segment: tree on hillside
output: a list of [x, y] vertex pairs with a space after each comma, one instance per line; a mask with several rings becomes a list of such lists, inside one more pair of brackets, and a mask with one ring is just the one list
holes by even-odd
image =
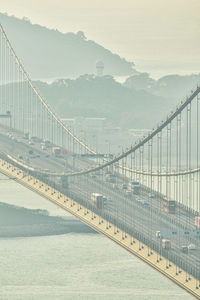
[[154, 86], [155, 84], [155, 80], [150, 77], [148, 73], [139, 73], [137, 74], [132, 76], [127, 79], [124, 84], [126, 87], [137, 90], [148, 90]]

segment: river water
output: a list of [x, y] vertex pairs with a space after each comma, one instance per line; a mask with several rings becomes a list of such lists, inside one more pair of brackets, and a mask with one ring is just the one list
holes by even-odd
[[[50, 236], [0, 239], [0, 299], [3, 300], [41, 300], [74, 299], [94, 300], [103, 299], [107, 300], [130, 299], [139, 300], [170, 299], [193, 299], [187, 293], [142, 262], [104, 237], [98, 234], [79, 234], [74, 234], [56, 235]], [[0, 201], [30, 208], [34, 208], [47, 209], [51, 215], [67, 216], [64, 211], [12, 181], [0, 180]]]

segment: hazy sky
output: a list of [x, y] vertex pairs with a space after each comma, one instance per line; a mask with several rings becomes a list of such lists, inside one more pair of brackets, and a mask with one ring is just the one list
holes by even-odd
[[135, 62], [138, 69], [149, 71], [156, 75], [156, 73], [165, 70], [163, 73], [176, 71], [180, 73], [196, 71], [200, 73], [200, 0], [100, 0], [0, 0], [0, 11], [20, 17], [26, 16], [34, 23], [41, 24], [51, 28], [56, 28], [61, 31], [66, 32], [70, 31], [76, 32], [80, 30], [84, 31], [87, 37], [96, 41], [104, 46], [126, 58]]

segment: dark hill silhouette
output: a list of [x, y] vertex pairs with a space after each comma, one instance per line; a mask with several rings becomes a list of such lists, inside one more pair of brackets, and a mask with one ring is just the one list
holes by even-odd
[[51, 30], [43, 26], [33, 24], [25, 18], [23, 19], [19, 19], [15, 17], [0, 13], [0, 21], [4, 28], [17, 54], [24, 64], [25, 67], [30, 74], [32, 78], [40, 79], [43, 78], [54, 78], [76, 76], [87, 73], [95, 73], [95, 65], [98, 60], [102, 60], [105, 65], [105, 73], [113, 75], [129, 75], [135, 72], [133, 68], [134, 63], [126, 61], [126, 60], [108, 50], [91, 40], [87, 40], [83, 32], [79, 31], [77, 34], [73, 33], [62, 33], [57, 30]]
[[68, 217], [49, 216], [47, 210], [33, 209], [29, 209], [12, 205], [6, 203], [0, 202], [0, 238], [5, 237], [19, 237], [49, 235], [53, 235], [71, 233], [94, 233], [94, 231], [74, 218]]

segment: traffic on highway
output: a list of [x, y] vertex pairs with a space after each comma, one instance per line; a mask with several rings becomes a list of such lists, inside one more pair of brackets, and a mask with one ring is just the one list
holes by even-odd
[[18, 167], [26, 168], [38, 175], [42, 176], [43, 181], [49, 183], [59, 190], [86, 207], [93, 210], [95, 214], [100, 216], [124, 231], [130, 234], [141, 241], [141, 248], [143, 244], [149, 246], [149, 253], [154, 250], [197, 278], [200, 279], [200, 231], [199, 220], [192, 211], [171, 200], [146, 187], [136, 180], [132, 180], [126, 176], [119, 173], [110, 168], [106, 168], [87, 175], [70, 177], [65, 175], [76, 166], [77, 170], [92, 164], [95, 165], [95, 161], [82, 157], [76, 157], [65, 149], [52, 144], [47, 140], [42, 141], [36, 137], [30, 137], [13, 132], [8, 134], [2, 127], [0, 134], [1, 153], [7, 154], [7, 159], [14, 160]]

